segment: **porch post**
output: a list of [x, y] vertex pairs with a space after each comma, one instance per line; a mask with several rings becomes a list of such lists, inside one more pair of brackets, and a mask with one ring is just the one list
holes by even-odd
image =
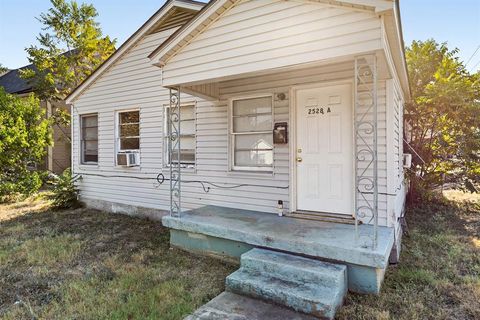
[[[355, 143], [355, 230], [357, 242], [363, 247], [371, 247], [375, 249], [377, 245], [378, 231], [378, 162], [377, 139], [377, 63], [375, 54], [355, 57], [355, 83], [354, 87], [355, 101], [354, 119]], [[359, 226], [360, 223], [373, 225], [373, 229], [368, 227]]]
[[180, 217], [181, 213], [181, 176], [180, 153], [180, 132], [181, 127], [180, 110], [180, 87], [172, 87], [170, 90], [170, 104], [167, 121], [169, 138], [168, 149], [168, 157], [170, 172], [170, 215], [174, 217]]

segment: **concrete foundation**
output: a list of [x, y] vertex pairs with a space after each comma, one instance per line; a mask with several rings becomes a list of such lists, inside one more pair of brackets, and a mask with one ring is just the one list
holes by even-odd
[[[296, 219], [259, 212], [211, 206], [185, 212], [180, 218], [166, 216], [162, 219], [162, 223], [171, 229], [171, 244], [189, 251], [218, 256], [239, 259], [240, 255], [254, 247], [262, 248], [291, 253], [330, 262], [346, 265], [348, 273], [348, 288], [352, 291], [362, 293], [379, 293], [394, 241], [394, 235], [393, 228], [379, 227], [378, 232], [378, 244], [376, 248], [365, 248], [356, 241], [354, 226], [350, 225], [329, 222], [311, 221]], [[371, 231], [371, 226], [360, 226], [363, 233]]]
[[79, 202], [83, 203], [86, 207], [108, 212], [114, 213], [125, 214], [130, 216], [134, 216], [146, 218], [156, 221], [161, 221], [163, 217], [169, 213], [164, 210], [142, 207], [134, 206], [125, 204], [117, 203], [101, 200], [81, 197]]

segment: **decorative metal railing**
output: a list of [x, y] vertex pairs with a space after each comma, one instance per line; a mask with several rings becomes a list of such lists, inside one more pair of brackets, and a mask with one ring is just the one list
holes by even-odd
[[[376, 249], [378, 238], [378, 178], [377, 115], [377, 65], [375, 53], [370, 55], [359, 56], [355, 58], [355, 78], [354, 93], [355, 105], [354, 109], [355, 153], [355, 233], [357, 242], [361, 247]], [[362, 224], [368, 224], [368, 227]]]
[[181, 151], [180, 140], [180, 126], [181, 122], [180, 115], [180, 88], [170, 88], [170, 104], [167, 120], [169, 144], [168, 145], [168, 157], [170, 172], [170, 215], [176, 217], [180, 217], [181, 213], [181, 172], [180, 155]]

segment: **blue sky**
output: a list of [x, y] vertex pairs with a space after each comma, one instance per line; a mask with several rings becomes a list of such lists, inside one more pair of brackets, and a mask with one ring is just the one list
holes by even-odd
[[[456, 47], [460, 49], [460, 57], [465, 61], [469, 60], [468, 70], [476, 66], [475, 70], [480, 69], [480, 50], [470, 59], [475, 50], [480, 46], [480, 0], [400, 0], [405, 41], [407, 45], [414, 39], [422, 40], [433, 38], [440, 42], [447, 42], [451, 48]], [[35, 36], [41, 31], [41, 25], [35, 18], [50, 7], [50, 2], [46, 0], [0, 0], [0, 63], [10, 68], [18, 68], [28, 63], [24, 48], [36, 42]], [[80, 2], [92, 2], [99, 13], [98, 21], [100, 22], [103, 32], [118, 40], [117, 47], [134, 32], [163, 4], [165, 0], [76, 0]]]

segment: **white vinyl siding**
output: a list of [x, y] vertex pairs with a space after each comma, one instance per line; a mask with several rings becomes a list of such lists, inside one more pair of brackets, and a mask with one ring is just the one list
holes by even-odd
[[[168, 178], [168, 171], [165, 167], [164, 124], [164, 106], [169, 104], [169, 90], [162, 87], [162, 74], [158, 67], [152, 66], [147, 56], [166, 39], [175, 29], [145, 36], [136, 46], [132, 48], [95, 82], [73, 103], [73, 168], [75, 173], [83, 174], [83, 178], [77, 182], [81, 199], [99, 200], [135, 206], [168, 210], [170, 198], [168, 182], [157, 187], [155, 178], [160, 171]], [[346, 62], [333, 62], [322, 66], [302, 67], [288, 71], [284, 70], [266, 75], [240, 78], [216, 83], [211, 89], [219, 100], [209, 101], [186, 94], [181, 95], [182, 105], [195, 105], [195, 124], [196, 130], [195, 149], [195, 170], [182, 170], [182, 180], [201, 180], [227, 186], [234, 184], [252, 184], [256, 186], [231, 189], [213, 188], [206, 194], [200, 184], [185, 182], [182, 186], [182, 207], [186, 210], [206, 205], [214, 205], [267, 212], [277, 213], [277, 202], [282, 199], [286, 210], [290, 208], [289, 190], [284, 188], [291, 186], [289, 144], [279, 144], [273, 146], [273, 165], [270, 173], [230, 171], [231, 156], [229, 152], [229, 112], [231, 100], [241, 97], [272, 95], [273, 122], [287, 122], [291, 127], [290, 114], [293, 107], [290, 91], [293, 86], [321, 83], [354, 78], [353, 60]], [[133, 168], [115, 166], [116, 115], [118, 111], [129, 110], [133, 106], [140, 106], [140, 132], [141, 166]], [[379, 193], [379, 225], [387, 225], [387, 158], [386, 85], [383, 79], [378, 86]], [[79, 115], [98, 112], [98, 137], [100, 149], [98, 160], [98, 167], [82, 166], [80, 159]], [[289, 1], [276, 4], [287, 15], [286, 6], [300, 6], [298, 2]], [[371, 16], [366, 12], [348, 11], [351, 15]], [[264, 2], [263, 10], [271, 9], [270, 4]], [[281, 21], [273, 24], [280, 29]], [[244, 14], [252, 14], [251, 9]], [[265, 17], [271, 18], [268, 12]]]
[[403, 99], [402, 92], [396, 81], [392, 79], [387, 81], [388, 114], [387, 146], [388, 183], [389, 202], [388, 209], [388, 226], [396, 226], [403, 209], [406, 193], [404, 182], [403, 155]]
[[272, 171], [273, 163], [273, 100], [271, 95], [266, 96], [237, 99], [231, 101], [230, 122], [231, 166], [233, 170]]
[[[289, 93], [291, 86], [354, 78], [353, 62], [345, 62], [318, 67], [301, 69], [264, 76], [227, 81], [219, 84], [220, 100], [215, 102], [208, 101], [183, 95], [181, 101], [186, 104], [196, 102], [196, 172], [183, 171], [182, 176], [183, 180], [202, 180], [225, 185], [246, 183], [259, 185], [254, 187], [231, 189], [212, 189], [207, 195], [200, 185], [190, 183], [182, 185], [182, 204], [185, 210], [205, 205], [215, 205], [275, 213], [278, 200], [282, 200], [285, 208], [289, 208], [289, 190], [282, 187], [291, 185], [289, 173], [290, 167], [289, 144], [274, 145], [274, 162], [272, 174], [256, 174], [248, 172], [229, 172], [228, 141], [228, 110], [231, 98], [245, 96], [260, 95], [270, 92], [273, 96], [274, 122], [289, 122], [291, 103]], [[103, 176], [85, 175], [79, 183], [82, 198], [97, 199], [117, 203], [165, 210], [169, 208], [169, 194], [168, 183], [155, 188], [154, 184], [156, 175], [163, 170], [168, 179], [168, 170], [164, 171], [163, 160], [163, 106], [169, 103], [168, 89], [163, 89], [159, 85], [148, 85], [149, 91], [137, 96], [135, 89], [120, 105], [126, 108], [142, 101], [141, 116], [141, 163], [140, 170], [132, 172], [127, 169], [113, 166], [114, 141], [113, 137], [115, 110], [119, 103], [112, 103], [109, 98], [100, 101], [102, 107], [99, 113], [99, 137], [102, 148], [99, 157], [99, 165]], [[378, 105], [379, 133], [379, 192], [386, 193], [386, 146], [385, 81], [380, 81], [379, 86]], [[83, 97], [89, 97], [88, 90], [75, 104], [74, 111], [97, 110], [96, 102], [83, 102]], [[380, 225], [386, 225], [386, 195], [379, 195]], [[76, 173], [96, 173], [96, 171], [85, 168], [78, 169], [78, 158], [74, 163]], [[73, 141], [74, 149], [78, 148], [78, 134]], [[285, 94], [285, 99], [278, 99], [279, 92]], [[139, 79], [130, 83], [134, 86], [143, 80]], [[114, 178], [102, 177], [106, 175], [123, 176]]]
[[354, 9], [306, 1], [246, 0], [237, 3], [191, 41], [176, 55], [169, 59], [163, 69], [164, 85], [170, 85], [226, 77], [305, 63], [314, 62], [381, 49], [381, 22], [374, 12], [358, 11]]

